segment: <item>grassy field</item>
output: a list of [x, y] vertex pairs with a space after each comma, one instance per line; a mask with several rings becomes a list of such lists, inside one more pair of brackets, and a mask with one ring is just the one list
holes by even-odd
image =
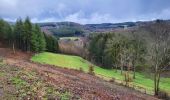
[[[87, 61], [80, 57], [76, 56], [72, 56], [60, 54], [57, 54], [45, 52], [43, 53], [37, 54], [34, 56], [33, 56], [31, 60], [35, 62], [40, 62], [38, 63], [46, 64], [55, 65], [59, 67], [65, 67], [71, 69], [75, 69], [79, 70], [81, 66], [81, 69], [82, 67], [83, 71], [88, 72], [89, 65], [91, 64], [91, 63]], [[137, 86], [139, 86], [145, 88], [149, 94], [153, 94], [153, 80], [145, 76], [144, 74], [136, 72], [136, 79], [131, 82]], [[122, 75], [120, 75], [120, 71], [119, 70], [116, 74], [115, 70], [112, 70], [104, 69], [100, 67], [94, 65], [94, 71], [96, 75], [102, 77], [106, 79], [111, 79], [112, 77], [119, 81], [123, 81], [124, 80], [124, 76]], [[160, 87], [161, 89], [170, 93], [170, 78], [162, 78], [160, 83]]]

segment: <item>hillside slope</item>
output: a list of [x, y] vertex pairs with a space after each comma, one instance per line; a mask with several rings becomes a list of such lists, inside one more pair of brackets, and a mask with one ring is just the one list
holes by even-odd
[[[117, 80], [115, 81], [121, 82], [119, 81], [123, 82], [124, 80], [124, 76], [120, 74], [119, 70], [116, 74], [115, 70], [108, 69], [104, 69], [98, 66], [94, 65], [86, 60], [85, 60], [82, 58], [77, 56], [73, 56], [60, 54], [57, 54], [45, 52], [43, 53], [37, 54], [34, 56], [33, 56], [31, 60], [35, 62], [38, 62], [44, 64], [48, 64], [58, 66], [64, 68], [80, 70], [81, 69], [85, 72], [87, 73], [89, 69], [89, 66], [92, 65], [94, 66], [94, 71], [97, 77], [98, 76], [104, 78], [107, 80], [109, 80], [113, 78]], [[137, 72], [136, 73], [136, 79], [132, 82], [130, 83], [136, 86], [138, 86], [147, 90], [145, 91], [149, 94], [154, 94], [154, 89], [153, 85], [154, 81], [150, 78], [145, 76], [144, 74]], [[161, 78], [160, 84], [160, 88], [163, 90], [168, 92], [169, 94], [170, 92], [170, 85], [169, 87], [170, 78]], [[137, 89], [138, 91], [138, 88]]]
[[[48, 65], [39, 64], [35, 63], [29, 61], [30, 54], [28, 55], [24, 53], [20, 52], [15, 53], [17, 54], [12, 54], [12, 51], [5, 49], [1, 48], [0, 50], [1, 50], [5, 51], [7, 52], [3, 52], [4, 60], [4, 62], [10, 66], [22, 68], [26, 70], [33, 70], [39, 75], [41, 75], [39, 77], [45, 78], [47, 82], [60, 90], [61, 92], [65, 90], [69, 91], [72, 95], [73, 95], [71, 99], [78, 100], [76, 99], [91, 100], [97, 99], [104, 100], [137, 100], [145, 100], [143, 99], [150, 100], [157, 100], [157, 99], [151, 96], [144, 94], [138, 92], [122, 86], [115, 85], [114, 83], [110, 83], [103, 80], [94, 76], [92, 76], [88, 74], [79, 72], [79, 71], [65, 69]], [[1, 52], [2, 51], [0, 51], [0, 55], [2, 55]], [[26, 57], [21, 57], [24, 55]]]

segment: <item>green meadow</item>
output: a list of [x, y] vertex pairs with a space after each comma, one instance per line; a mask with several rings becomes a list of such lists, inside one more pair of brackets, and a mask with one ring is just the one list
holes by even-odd
[[[68, 55], [58, 54], [46, 52], [42, 53], [41, 53], [34, 55], [31, 59], [32, 61], [37, 62], [43, 64], [56, 65], [54, 66], [59, 67], [71, 69], [75, 69], [80, 70], [78, 69], [82, 68], [84, 72], [88, 72], [89, 66], [89, 65], [93, 65], [91, 63], [86, 60], [83, 59], [83, 58], [76, 56], [72, 56]], [[113, 78], [117, 80], [115, 81], [121, 82], [119, 81], [123, 82], [124, 80], [124, 76], [120, 74], [120, 71], [115, 72], [115, 70], [108, 69], [104, 69], [98, 66], [94, 65], [93, 64], [94, 68], [95, 75], [103, 78], [107, 80], [109, 80]], [[149, 94], [153, 94], [153, 85], [154, 83], [152, 79], [146, 76], [142, 73], [136, 72], [136, 79], [134, 79], [131, 83], [135, 85], [135, 86], [139, 86], [145, 88]], [[160, 89], [165, 91], [169, 93], [170, 93], [170, 78], [161, 78], [160, 87]]]

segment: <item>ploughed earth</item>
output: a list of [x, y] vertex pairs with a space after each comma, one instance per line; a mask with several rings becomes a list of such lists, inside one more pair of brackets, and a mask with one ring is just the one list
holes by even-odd
[[127, 87], [121, 86], [113, 82], [108, 82], [102, 79], [92, 75], [86, 74], [86, 73], [75, 70], [66, 69], [54, 66], [40, 64], [32, 62], [30, 60], [32, 54], [30, 53], [26, 53], [19, 51], [17, 51], [14, 55], [12, 51], [12, 50], [4, 48], [0, 48], [0, 56], [3, 58], [3, 62], [4, 63], [0, 64], [0, 99], [4, 100], [13, 98], [14, 100], [23, 99], [40, 100], [46, 98], [46, 99], [59, 100], [80, 100], [78, 99], [87, 100], [156, 100], [158, 99], [154, 97], [146, 94], [143, 94], [137, 91]]

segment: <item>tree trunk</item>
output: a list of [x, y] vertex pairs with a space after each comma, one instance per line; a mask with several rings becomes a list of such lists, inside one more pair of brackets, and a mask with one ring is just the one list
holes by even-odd
[[117, 73], [117, 67], [118, 69], [117, 64], [115, 64], [116, 68], [115, 72]]
[[13, 52], [15, 55], [15, 44], [13, 42]]
[[126, 70], [124, 74], [125, 80], [125, 84], [127, 87], [127, 72]]
[[157, 90], [157, 95], [159, 91], [159, 87], [160, 77], [160, 73], [158, 73], [157, 80], [157, 88], [156, 86]]
[[158, 94], [159, 88], [159, 82], [160, 76], [158, 72], [158, 67], [156, 63], [155, 71], [154, 80], [154, 84], [155, 96], [159, 95]]
[[157, 91], [157, 87], [156, 76], [157, 76], [155, 72], [154, 79], [154, 87], [155, 95], [158, 95]]
[[123, 73], [123, 62], [121, 57], [121, 76]]
[[123, 73], [123, 66], [121, 66], [121, 76]]
[[135, 72], [136, 70], [134, 65], [133, 75], [133, 79], [137, 78], [136, 77], [136, 73]]
[[135, 69], [134, 61], [132, 64], [133, 68], [133, 79], [137, 78], [135, 77], [136, 75], [135, 76], [136, 72], [135, 74], [136, 70], [136, 67]]

